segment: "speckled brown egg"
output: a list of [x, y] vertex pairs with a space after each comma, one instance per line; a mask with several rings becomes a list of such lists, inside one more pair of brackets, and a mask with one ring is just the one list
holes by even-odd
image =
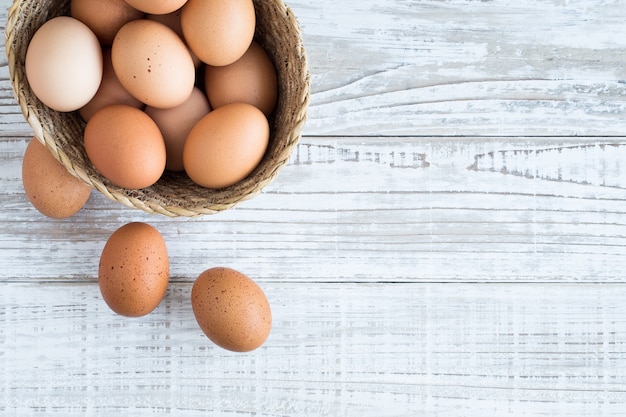
[[237, 352], [245, 352], [253, 350], [261, 346], [270, 334], [272, 319], [270, 306], [266, 296], [258, 284], [244, 274], [231, 268], [217, 267], [206, 270], [199, 275], [192, 287], [191, 300], [194, 315], [200, 327], [204, 333], [212, 342], [225, 349]]
[[150, 19], [142, 19], [132, 21], [126, 24], [118, 31], [112, 44], [111, 56], [114, 70], [121, 84], [134, 96], [147, 105], [162, 108], [175, 107], [185, 101], [189, 96], [195, 84], [196, 68], [187, 46], [179, 36], [170, 28], [164, 24]]
[[33, 206], [44, 215], [53, 218], [60, 219], [72, 216], [82, 208], [91, 194], [91, 188], [83, 182], [70, 174], [62, 164], [58, 162], [37, 138], [32, 138], [27, 146], [23, 159], [22, 170], [22, 180], [26, 196]]
[[[176, 33], [178, 34], [180, 38], [184, 41], [184, 37], [180, 21], [181, 9], [179, 9], [173, 12], [165, 14], [148, 14], [144, 17], [147, 19], [156, 21], [166, 25]], [[202, 63], [198, 57], [188, 48], [190, 54], [196, 68], [200, 67]]]
[[103, 249], [99, 263], [98, 280], [100, 291], [105, 302], [113, 311], [123, 316], [134, 317], [144, 316], [154, 310], [159, 304], [165, 295], [169, 279], [169, 260], [165, 241], [160, 232], [150, 225], [142, 222], [133, 222], [120, 227], [110, 236]]

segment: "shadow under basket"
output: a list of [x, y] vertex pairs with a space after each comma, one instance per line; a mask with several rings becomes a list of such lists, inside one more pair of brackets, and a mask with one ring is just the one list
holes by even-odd
[[278, 98], [275, 110], [270, 118], [270, 139], [268, 148], [261, 162], [249, 176], [235, 185], [222, 189], [209, 189], [196, 185], [183, 173], [165, 172], [158, 182], [152, 186], [137, 190], [124, 189], [116, 186], [106, 179], [93, 167], [86, 154], [83, 142], [83, 135], [85, 124], [77, 112], [62, 113], [48, 108], [33, 94], [27, 82], [24, 63], [29, 42], [36, 31], [43, 23], [58, 15], [69, 15], [70, 0], [16, 0], [9, 9], [5, 35], [10, 77], [16, 99], [26, 120], [33, 130], [34, 134], [65, 167], [71, 173], [112, 200], [117, 201], [129, 207], [174, 217], [213, 214], [230, 208], [259, 194], [263, 188], [273, 181], [280, 170], [288, 161], [292, 152], [299, 140], [305, 122], [310, 93], [310, 77], [299, 25], [291, 9], [281, 0], [253, 0], [256, 13], [255, 40], [265, 48], [275, 67], [278, 79]]

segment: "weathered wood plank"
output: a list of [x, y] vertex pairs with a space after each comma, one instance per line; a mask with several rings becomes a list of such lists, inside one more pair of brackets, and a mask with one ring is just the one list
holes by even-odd
[[3, 209], [0, 213], [1, 280], [84, 280], [95, 276], [100, 252], [111, 232], [125, 223], [134, 220], [150, 222], [162, 232], [169, 246], [173, 279], [187, 282], [209, 265], [226, 264], [249, 270], [262, 280], [278, 279], [295, 282], [522, 282], [623, 282], [626, 263], [626, 190], [624, 183], [624, 141], [609, 138], [557, 139], [532, 139], [356, 138], [327, 138], [305, 137], [288, 165], [262, 195], [227, 212], [198, 219], [172, 219], [131, 210], [94, 193], [83, 212], [65, 221], [48, 220], [30, 207], [21, 187], [20, 173], [21, 155], [27, 141], [0, 141], [2, 159], [0, 201]]
[[268, 341], [258, 350], [248, 354], [230, 353], [212, 345], [195, 324], [189, 303], [190, 283], [172, 284], [163, 303], [152, 314], [135, 320], [114, 315], [101, 300], [96, 283], [40, 285], [0, 283], [0, 411], [5, 415], [117, 416], [129, 412], [139, 416], [159, 414], [182, 416], [221, 415], [312, 416], [386, 416], [491, 415], [496, 416], [621, 415], [626, 398], [626, 366], [622, 356], [626, 347], [626, 285], [542, 285], [318, 284], [286, 284], [278, 280], [263, 285], [273, 308], [274, 325]]
[[583, 1], [403, 1], [383, 4], [373, 0], [355, 3], [291, 2], [301, 21], [312, 62], [314, 92], [307, 131], [311, 134], [406, 135], [619, 135], [623, 136], [623, 116], [626, 109], [626, 72], [622, 63], [626, 50], [626, 39], [623, 35], [626, 10], [621, 2], [603, 1], [590, 3]]

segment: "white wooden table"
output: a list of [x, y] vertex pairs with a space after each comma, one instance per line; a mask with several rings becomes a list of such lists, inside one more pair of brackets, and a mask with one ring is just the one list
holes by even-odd
[[[295, 0], [288, 2], [302, 26], [312, 74], [312, 100], [304, 136], [291, 162], [261, 195], [227, 212], [197, 219], [173, 219], [129, 209], [94, 193], [84, 210], [68, 221], [46, 219], [29, 205], [21, 185], [21, 157], [32, 132], [22, 118], [11, 90], [3, 51], [0, 84], [0, 416], [481, 416], [625, 416], [626, 408], [626, 2], [619, 0], [464, 0], [328, 1]], [[133, 219], [157, 226], [168, 243], [172, 275], [167, 297], [152, 314], [135, 320], [114, 315], [101, 299], [96, 278], [99, 255], [110, 233]], [[247, 354], [232, 353], [212, 345], [194, 321], [189, 299], [192, 282], [206, 267], [231, 266], [253, 277], [266, 290], [275, 320], [269, 340], [259, 349]], [[10, 0], [2, 0], [2, 27]]]

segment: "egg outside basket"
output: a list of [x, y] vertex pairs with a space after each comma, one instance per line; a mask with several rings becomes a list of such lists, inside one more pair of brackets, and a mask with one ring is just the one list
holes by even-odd
[[218, 190], [207, 189], [194, 184], [185, 174], [166, 171], [157, 183], [145, 189], [131, 190], [118, 187], [100, 175], [90, 162], [85, 152], [83, 141], [84, 123], [77, 112], [63, 113], [55, 111], [42, 104], [29, 88], [25, 73], [25, 57], [29, 42], [36, 30], [44, 23], [55, 16], [69, 14], [70, 0], [15, 0], [8, 12], [5, 34], [6, 49], [11, 80], [17, 101], [26, 120], [33, 130], [35, 135], [66, 168], [69, 172], [102, 193], [108, 198], [130, 207], [174, 217], [213, 214], [233, 207], [239, 203], [255, 196], [274, 179], [282, 167], [287, 163], [292, 151], [299, 141], [306, 118], [310, 92], [310, 79], [305, 52], [298, 23], [290, 8], [280, 0], [253, 0], [256, 13], [256, 25], [255, 40], [265, 48], [273, 62], [277, 72], [279, 88], [277, 105], [270, 119], [270, 141], [268, 149], [256, 170], [245, 179], [230, 187]]

